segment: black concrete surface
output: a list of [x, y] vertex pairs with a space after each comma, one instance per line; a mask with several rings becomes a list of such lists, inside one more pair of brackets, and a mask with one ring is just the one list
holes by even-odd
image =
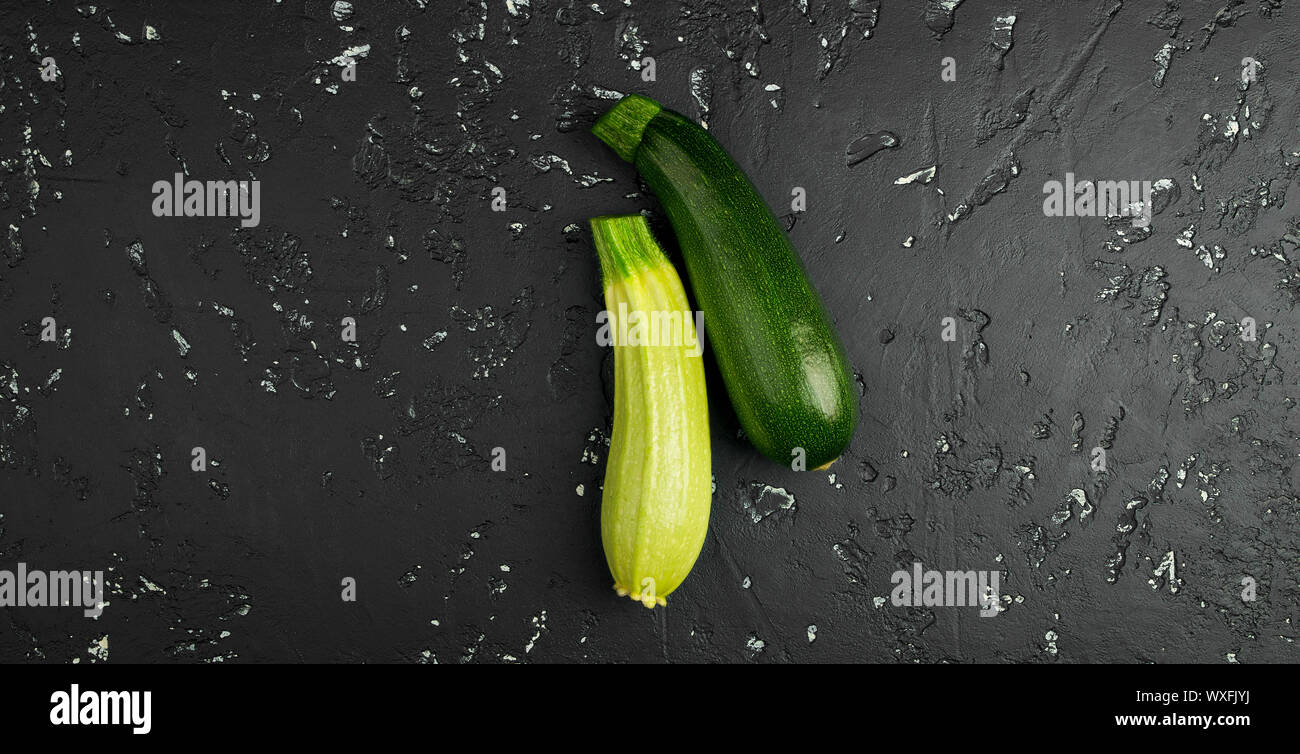
[[[1282, 0], [872, 2], [861, 0], [267, 2], [242, 4], [6, 2], [0, 23], [0, 568], [105, 570], [109, 603], [96, 620], [71, 607], [0, 607], [0, 661], [69, 662], [1294, 662], [1300, 570], [1295, 307], [1300, 298], [1296, 44], [1300, 7]], [[592, 215], [649, 210], [668, 240], [654, 197], [587, 128], [618, 94], [636, 91], [707, 123], [783, 218], [842, 335], [863, 391], [859, 429], [847, 454], [827, 472], [793, 472], [759, 456], [738, 434], [715, 371], [709, 377], [716, 487], [709, 536], [695, 571], [661, 611], [615, 597], [599, 543], [599, 498], [611, 420], [610, 355], [595, 342], [600, 274], [585, 222]], [[1162, 182], [1148, 234], [1125, 218], [1045, 216], [1045, 184], [1082, 179]], [[986, 619], [974, 607], [895, 607], [891, 575], [918, 562], [937, 570], [997, 570], [1001, 613]], [[153, 216], [151, 186], [180, 172], [200, 181], [259, 180], [261, 219]], [[806, 191], [807, 211], [789, 210], [794, 188]], [[864, 157], [887, 130], [898, 142]], [[356, 342], [342, 339], [344, 317], [355, 319]], [[206, 469], [192, 470], [193, 448], [205, 449]], [[897, 180], [934, 166], [933, 180]]]

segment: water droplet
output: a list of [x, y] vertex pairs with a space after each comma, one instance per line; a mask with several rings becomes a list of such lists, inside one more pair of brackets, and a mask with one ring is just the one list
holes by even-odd
[[845, 153], [846, 165], [852, 166], [864, 161], [876, 153], [885, 149], [896, 148], [899, 143], [898, 137], [891, 132], [882, 130], [862, 136], [849, 143]]

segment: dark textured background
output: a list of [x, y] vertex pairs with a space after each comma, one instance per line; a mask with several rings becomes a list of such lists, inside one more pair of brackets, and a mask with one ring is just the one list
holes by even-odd
[[[110, 604], [97, 622], [72, 609], [0, 609], [0, 660], [11, 662], [503, 661], [1294, 662], [1300, 553], [1295, 399], [1299, 218], [1285, 203], [1300, 164], [1295, 51], [1300, 9], [1284, 0], [1042, 2], [966, 0], [949, 18], [919, 2], [846, 0], [430, 2], [360, 2], [336, 19], [330, 2], [5, 4], [0, 20], [0, 568], [109, 569]], [[593, 339], [602, 302], [587, 217], [657, 207], [632, 172], [586, 130], [614, 92], [640, 91], [706, 123], [782, 215], [794, 185], [807, 188], [808, 212], [786, 220], [865, 388], [857, 437], [829, 473], [783, 470], [740, 441], [720, 383], [711, 371], [716, 491], [709, 537], [692, 577], [654, 613], [614, 596], [599, 544], [598, 508], [610, 419], [606, 355]], [[1044, 218], [1042, 184], [1072, 171], [1082, 179], [1175, 180], [1179, 189], [1145, 240], [1127, 244], [1103, 218]], [[886, 603], [892, 572], [917, 560], [937, 569], [1001, 569], [1005, 613], [988, 620], [969, 608], [904, 609]], [[263, 222], [152, 217], [150, 185], [184, 168], [196, 179], [260, 179]], [[902, 143], [849, 167], [846, 146], [884, 128]], [[356, 82], [342, 82], [334, 58], [360, 45]], [[1016, 15], [1010, 51], [995, 46], [994, 17]], [[1249, 315], [1261, 324], [1258, 342], [1243, 342], [1236, 323]], [[893, 180], [934, 164], [934, 182], [896, 185]], [[1254, 84], [1240, 84], [1243, 56], [1263, 63]], [[40, 342], [42, 317], [57, 317], [59, 343]], [[1107, 473], [1089, 470], [1092, 447], [1108, 447]], [[207, 449], [209, 470], [190, 472], [191, 447]], [[507, 189], [508, 212], [489, 211], [492, 187]], [[340, 340], [342, 317], [358, 319], [358, 342]], [[1243, 575], [1258, 580], [1259, 601], [1241, 601]], [[345, 576], [358, 579], [358, 602], [339, 599]], [[38, 76], [45, 55], [61, 68], [55, 83]], [[507, 471], [488, 468], [494, 446], [507, 449]], [[956, 343], [938, 337], [946, 316], [959, 323]], [[636, 70], [645, 54], [656, 59], [655, 83]], [[957, 81], [939, 80], [945, 56], [956, 59]], [[1194, 224], [1190, 249], [1175, 240]]]

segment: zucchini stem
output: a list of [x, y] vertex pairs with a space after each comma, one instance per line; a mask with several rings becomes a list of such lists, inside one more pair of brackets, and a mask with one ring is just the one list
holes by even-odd
[[668, 262], [644, 218], [641, 214], [593, 217], [590, 222], [594, 241], [600, 262], [603, 282], [605, 288], [620, 280], [630, 277], [640, 270], [653, 269]]
[[629, 94], [622, 99], [598, 120], [592, 129], [592, 133], [613, 149], [624, 161], [633, 162], [647, 125], [660, 111], [663, 107], [657, 102], [641, 95]]

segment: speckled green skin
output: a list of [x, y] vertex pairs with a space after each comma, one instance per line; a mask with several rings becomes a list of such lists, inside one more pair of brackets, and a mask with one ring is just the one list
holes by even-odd
[[[802, 262], [774, 216], [740, 168], [706, 130], [678, 113], [660, 109], [645, 125], [632, 162], [664, 206], [680, 246], [696, 302], [704, 312], [707, 342], [711, 345], [740, 424], [757, 449], [779, 463], [791, 465], [795, 448], [804, 448], [808, 470], [836, 460], [851, 441], [858, 413], [857, 393], [842, 345], [820, 298], [808, 280]], [[648, 99], [633, 95], [618, 104], [633, 99], [643, 108]]]

